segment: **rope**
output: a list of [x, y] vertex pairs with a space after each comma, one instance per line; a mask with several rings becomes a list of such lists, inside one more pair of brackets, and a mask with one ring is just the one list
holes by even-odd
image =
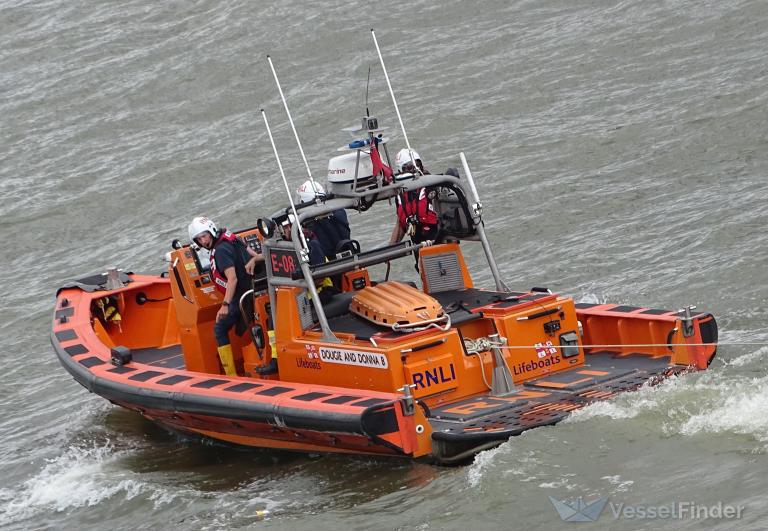
[[[619, 348], [642, 347], [648, 348], [657, 347], [679, 347], [683, 346], [690, 347], [719, 346], [768, 346], [768, 342], [746, 342], [735, 341], [731, 342], [701, 343], [658, 343], [636, 344], [584, 344], [578, 345], [584, 348]], [[533, 345], [509, 345], [493, 344], [491, 345], [501, 349], [523, 349], [538, 348]], [[577, 345], [539, 345], [542, 347], [559, 349], [572, 347]]]
[[481, 352], [470, 352], [470, 354], [478, 357], [479, 366], [482, 378], [483, 381], [488, 389], [491, 390], [492, 388], [491, 384], [488, 383], [485, 373], [484, 368], [484, 363], [482, 359]]
[[[630, 343], [616, 344], [584, 344], [578, 345], [585, 349], [610, 348], [631, 348], [635, 347], [650, 348], [677, 347], [739, 346], [754, 346], [763, 347], [768, 346], [768, 341], [717, 341], [719, 342], [701, 343], [648, 343], [634, 344]], [[538, 345], [505, 345], [501, 343], [492, 342], [486, 338], [476, 338], [478, 339], [465, 338], [464, 341], [466, 347], [470, 354], [487, 351], [494, 347], [504, 350], [512, 350], [538, 348], [553, 348], [557, 349], [572, 348], [577, 345], [548, 345], [544, 344]]]

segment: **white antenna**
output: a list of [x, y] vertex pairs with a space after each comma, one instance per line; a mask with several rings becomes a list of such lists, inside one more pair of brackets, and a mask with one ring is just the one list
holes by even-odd
[[265, 124], [272, 147], [288, 197], [294, 218], [294, 224], [298, 225], [297, 230], [304, 250], [306, 255], [301, 257], [304, 262], [308, 261], [308, 246], [300, 224], [298, 215], [292, 196], [275, 144], [264, 109], [261, 109], [261, 113]]
[[482, 212], [482, 206], [476, 186], [470, 169], [466, 158], [464, 153], [460, 152], [459, 154], [461, 162], [471, 190], [474, 197], [473, 197], [476, 204], [472, 205], [475, 215], [480, 216]]
[[274, 66], [270, 56], [267, 54], [267, 59], [277, 86], [281, 99], [292, 129], [311, 184], [313, 192], [317, 200], [319, 189], [316, 185], [311, 173], [309, 165], [304, 152], [291, 115]]
[[399, 110], [391, 84], [377, 40], [374, 29], [370, 29], [373, 39], [380, 61], [382, 68], [389, 90], [391, 97], [400, 125], [409, 155], [415, 168], [416, 166], [416, 162], [413, 157], [413, 151], [410, 145]]

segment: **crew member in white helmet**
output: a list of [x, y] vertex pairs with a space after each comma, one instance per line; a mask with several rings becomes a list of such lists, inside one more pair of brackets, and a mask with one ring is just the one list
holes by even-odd
[[[438, 232], [438, 216], [433, 201], [433, 192], [427, 188], [420, 188], [409, 192], [402, 192], [396, 197], [397, 221], [390, 239], [390, 244], [394, 244], [402, 240], [407, 233], [415, 244], [428, 240], [436, 240]], [[419, 154], [414, 150], [403, 149], [398, 152], [395, 160], [397, 167], [401, 173], [418, 173], [425, 175], [430, 174], [424, 167]]]
[[231, 232], [223, 228], [219, 230], [215, 223], [207, 217], [194, 217], [188, 228], [190, 240], [211, 252], [211, 270], [215, 286], [223, 295], [222, 305], [216, 315], [214, 334], [217, 342], [219, 357], [225, 374], [231, 376], [237, 375], [229, 336], [229, 332], [241, 318], [239, 303], [241, 295], [251, 288], [250, 278], [258, 261], [264, 258]]
[[[321, 246], [325, 257], [330, 260], [336, 257], [338, 243], [349, 239], [351, 235], [347, 214], [344, 209], [337, 209], [326, 217], [306, 223], [305, 228], [311, 231]], [[325, 191], [320, 183], [315, 182], [313, 187], [313, 181], [307, 180], [297, 190], [297, 200], [303, 204], [313, 202], [318, 198], [325, 198]]]

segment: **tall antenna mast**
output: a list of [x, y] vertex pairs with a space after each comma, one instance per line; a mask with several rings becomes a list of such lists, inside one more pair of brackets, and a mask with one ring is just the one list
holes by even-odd
[[270, 56], [267, 54], [267, 59], [272, 72], [285, 110], [294, 135], [312, 187], [313, 192], [317, 201], [319, 200], [317, 197], [319, 190], [318, 186], [316, 185], [311, 173], [310, 168], [303, 149], [289, 109], [274, 66]]
[[265, 124], [272, 147], [288, 197], [295, 221], [294, 224], [300, 238], [303, 247], [302, 258], [303, 261], [308, 262], [309, 258], [309, 249], [302, 229], [300, 224], [298, 215], [292, 196], [278, 153], [264, 109], [261, 109], [261, 114]]
[[375, 33], [374, 29], [371, 29], [371, 32], [381, 65], [389, 90], [396, 113], [410, 158], [415, 168], [416, 167], [416, 163], [413, 157], [413, 151], [409, 142], [403, 123], [392, 87], [389, 78]]
[[365, 100], [366, 112], [366, 116], [370, 116], [369, 106], [368, 102], [369, 96], [369, 88], [370, 80], [371, 68], [369, 64], [367, 79], [366, 87]]

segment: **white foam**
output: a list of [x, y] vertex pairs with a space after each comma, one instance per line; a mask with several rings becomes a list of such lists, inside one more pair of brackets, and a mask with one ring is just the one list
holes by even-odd
[[768, 442], [768, 376], [759, 379], [743, 380], [739, 383], [731, 381], [728, 387], [722, 390], [713, 406], [706, 411], [691, 415], [679, 428], [679, 433], [690, 435], [702, 433], [733, 433], [749, 435], [762, 442]]
[[544, 482], [537, 485], [541, 488], [556, 489], [560, 490], [565, 489], [569, 491], [576, 490], [577, 486], [570, 483], [567, 478], [562, 477], [558, 480], [549, 482]]
[[477, 487], [480, 483], [483, 477], [485, 470], [490, 467], [499, 453], [505, 453], [509, 451], [508, 449], [509, 443], [505, 443], [492, 449], [480, 452], [475, 457], [472, 464], [468, 468], [468, 480], [471, 487]]
[[62, 455], [48, 460], [38, 473], [26, 481], [10, 496], [2, 496], [4, 503], [3, 511], [8, 518], [18, 521], [32, 516], [40, 510], [62, 512], [77, 508], [94, 506], [107, 499], [121, 494], [126, 501], [144, 493], [155, 503], [155, 507], [169, 503], [178, 496], [178, 492], [173, 493], [169, 490], [154, 487], [134, 477], [134, 473], [120, 469], [114, 465], [126, 455], [126, 451], [116, 451], [111, 443], [106, 444], [91, 447], [71, 446]]
[[745, 366], [751, 364], [764, 358], [767, 353], [768, 355], [768, 347], [762, 347], [757, 350], [737, 357], [725, 362], [728, 365], [739, 367]]
[[602, 304], [606, 303], [606, 299], [604, 296], [602, 302], [596, 294], [592, 293], [586, 293], [581, 296], [577, 302], [583, 303], [594, 304]]
[[467, 474], [468, 482], [471, 487], [479, 487], [488, 472], [493, 477], [497, 477], [500, 473], [502, 477], [517, 476], [515, 481], [528, 482], [540, 479], [535, 472], [541, 469], [542, 461], [538, 449], [525, 448], [525, 441], [527, 437], [538, 436], [530, 431], [526, 431], [495, 448], [481, 452], [476, 455], [472, 464], [467, 467]]
[[[599, 401], [573, 412], [563, 423], [582, 423], [598, 418], [608, 418], [618, 421], [639, 422], [657, 429], [666, 436], [691, 436], [703, 433], [746, 435], [759, 442], [755, 452], [768, 452], [768, 376], [752, 379], [730, 375], [720, 371], [704, 371], [677, 377], [671, 377], [656, 386], [646, 385], [634, 392], [621, 394], [608, 401]], [[507, 443], [493, 450], [479, 453], [468, 470], [468, 481], [473, 488], [481, 485], [488, 472], [498, 473], [499, 463], [509, 461], [507, 454], [520, 454], [520, 445]], [[528, 465], [538, 460], [534, 454], [515, 456], [515, 467], [503, 473], [530, 477], [518, 481], [543, 481], [541, 477]], [[615, 492], [623, 492], [632, 488], [632, 481], [623, 481], [617, 476], [604, 476], [604, 480], [615, 486]], [[765, 355], [768, 349], [761, 349], [736, 359], [745, 364]], [[554, 479], [540, 484], [539, 488], [569, 488]], [[642, 420], [631, 420], [642, 416]]]
[[[768, 443], [768, 376], [752, 379], [727, 376], [721, 372], [708, 371], [679, 377], [673, 377], [656, 386], [644, 386], [635, 392], [623, 394], [605, 402], [597, 402], [575, 412], [564, 422], [584, 422], [597, 417], [607, 417], [617, 420], [632, 419], [643, 414], [653, 414], [664, 435], [694, 435], [702, 433], [734, 433], [750, 436], [761, 443]], [[765, 348], [735, 359], [744, 365], [765, 354]], [[756, 449], [760, 451], [768, 451], [768, 444]]]
[[751, 329], [742, 329], [728, 328], [730, 329], [722, 331], [719, 337], [719, 343], [736, 342], [740, 342], [759, 341], [768, 339], [768, 334]]
[[608, 481], [607, 482], [615, 487], [613, 492], [627, 492], [635, 482], [631, 480], [622, 481], [620, 475], [614, 475], [612, 476], [604, 476], [600, 478]]
[[645, 385], [635, 391], [622, 394], [607, 401], [597, 401], [573, 412], [564, 422], [583, 422], [596, 417], [607, 417], [618, 420], [623, 419], [631, 419], [646, 411], [658, 410], [661, 402], [678, 391], [679, 381], [678, 377], [670, 377], [662, 383], [654, 386]]
[[582, 409], [574, 411], [564, 422], [578, 422], [597, 417], [609, 417], [613, 419], [627, 419], [635, 417], [639, 413], [639, 409], [630, 404], [621, 404], [614, 402], [603, 401], [591, 404]]

